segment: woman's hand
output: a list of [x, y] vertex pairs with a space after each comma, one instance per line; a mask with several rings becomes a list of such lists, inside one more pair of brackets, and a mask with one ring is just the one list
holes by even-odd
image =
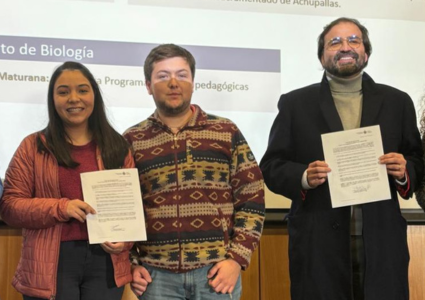
[[90, 213], [91, 214], [96, 214], [96, 212], [90, 205], [83, 201], [76, 199], [69, 201], [67, 208], [67, 213], [69, 217], [69, 218], [73, 218], [83, 223], [84, 223], [86, 219], [86, 215]]

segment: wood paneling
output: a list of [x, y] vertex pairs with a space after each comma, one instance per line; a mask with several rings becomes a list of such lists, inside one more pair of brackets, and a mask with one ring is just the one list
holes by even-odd
[[425, 285], [424, 287], [425, 279], [425, 226], [408, 226], [408, 240], [410, 256], [409, 275], [409, 280], [410, 300], [421, 300], [425, 299]]
[[122, 299], [123, 300], [136, 300], [138, 299], [133, 292], [132, 292], [129, 284], [127, 284], [125, 288], [124, 293]]
[[260, 276], [259, 269], [260, 271], [259, 262], [259, 248], [253, 254], [250, 264], [247, 270], [242, 272], [242, 295], [241, 300], [256, 300], [260, 299]]
[[9, 300], [22, 300], [22, 296], [12, 287], [11, 282], [20, 257], [21, 246], [22, 242], [21, 231], [20, 229], [14, 229], [4, 226], [0, 226], [0, 299]]
[[264, 229], [260, 244], [260, 282], [261, 300], [270, 300], [274, 299], [285, 300], [290, 300], [289, 262], [288, 257], [288, 235], [287, 230], [282, 223], [281, 225], [272, 226], [270, 225]]

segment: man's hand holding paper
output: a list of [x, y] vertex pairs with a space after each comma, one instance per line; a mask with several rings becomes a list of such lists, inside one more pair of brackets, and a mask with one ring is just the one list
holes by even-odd
[[306, 171], [307, 173], [307, 182], [309, 186], [313, 189], [322, 184], [325, 182], [329, 172], [331, 172], [331, 170], [328, 165], [325, 161], [316, 161], [314, 162], [309, 164], [309, 165]]
[[404, 181], [405, 179], [406, 167], [406, 163], [407, 163], [403, 155], [398, 153], [389, 153], [384, 155], [379, 158], [379, 163], [381, 164], [385, 164], [387, 169], [388, 174], [393, 176], [396, 179], [400, 181]]

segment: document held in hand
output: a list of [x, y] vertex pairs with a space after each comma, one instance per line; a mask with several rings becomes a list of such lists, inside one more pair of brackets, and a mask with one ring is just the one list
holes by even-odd
[[328, 177], [332, 206], [333, 208], [366, 203], [390, 199], [391, 197], [389, 184], [386, 166], [378, 163], [379, 156], [384, 155], [380, 128], [377, 124], [376, 126], [367, 127], [325, 134], [321, 135], [325, 160], [332, 171], [328, 173]]
[[87, 223], [89, 239], [89, 244], [97, 244], [107, 242], [122, 242], [141, 241], [146, 240], [146, 232], [142, 200], [138, 173], [137, 169], [116, 169], [100, 171], [81, 173], [82, 188], [84, 197], [84, 201], [90, 205], [96, 210], [96, 214], [89, 214], [87, 217]]

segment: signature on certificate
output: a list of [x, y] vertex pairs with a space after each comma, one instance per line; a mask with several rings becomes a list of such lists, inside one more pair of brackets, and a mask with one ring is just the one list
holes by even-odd
[[120, 231], [125, 231], [125, 228], [121, 227], [119, 226], [121, 225], [113, 225], [115, 226], [111, 226], [111, 231], [115, 232]]
[[366, 185], [358, 185], [353, 187], [353, 193], [358, 193], [367, 192], [370, 188], [370, 184]]

